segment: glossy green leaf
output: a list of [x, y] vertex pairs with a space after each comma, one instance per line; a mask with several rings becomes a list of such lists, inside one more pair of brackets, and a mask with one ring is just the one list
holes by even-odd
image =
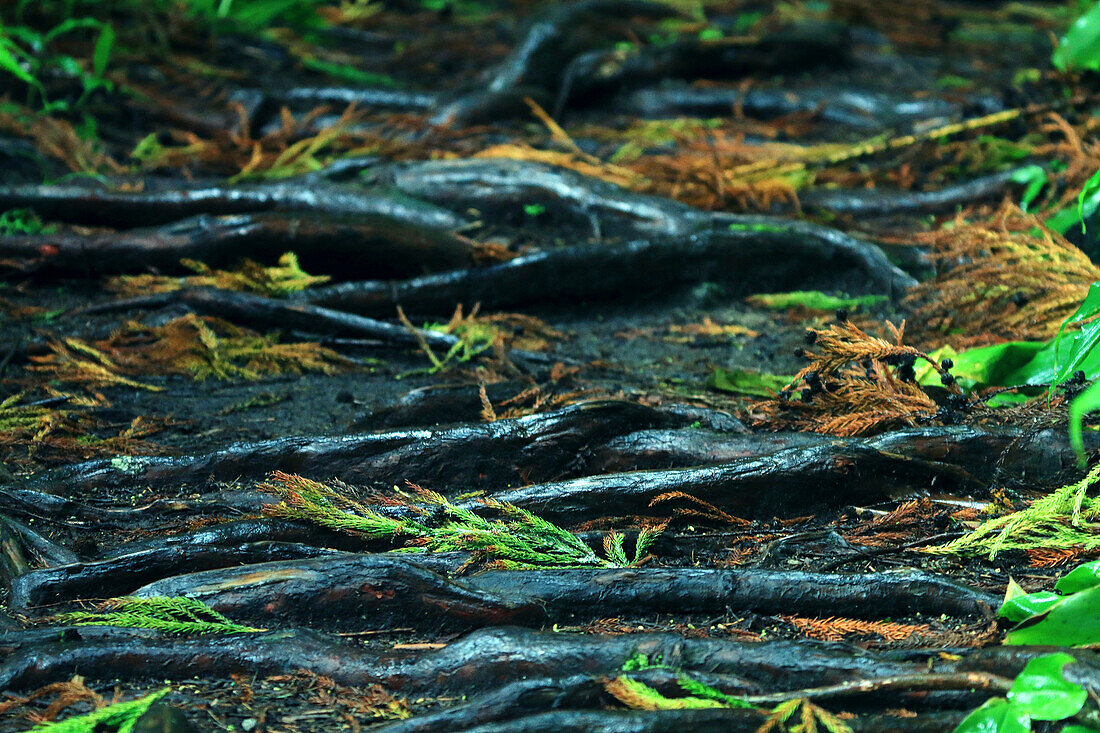
[[828, 295], [820, 291], [794, 291], [782, 293], [759, 294], [748, 297], [747, 301], [755, 306], [775, 310], [784, 310], [797, 307], [801, 307], [816, 310], [831, 311], [841, 308], [852, 308], [862, 306], [870, 306], [887, 300], [888, 296], [878, 295], [871, 295], [852, 297], [846, 295], [836, 296]]
[[1044, 645], [1067, 646], [1088, 645], [1100, 643], [1100, 586], [1096, 586], [1068, 596], [1050, 608], [1046, 614], [1038, 619], [1008, 633], [1004, 641], [1007, 645]]
[[1016, 678], [1007, 696], [1010, 701], [1033, 719], [1051, 721], [1060, 720], [1076, 714], [1087, 700], [1087, 692], [1082, 686], [1065, 680], [1062, 671], [1064, 666], [1075, 661], [1071, 655], [1060, 652], [1039, 657], [1030, 661]]
[[1075, 21], [1060, 42], [1052, 57], [1052, 61], [1055, 67], [1061, 70], [1100, 70], [1100, 4], [1099, 2]]
[[[954, 363], [951, 372], [965, 390], [977, 386], [1013, 386], [1026, 383], [1026, 368], [1046, 345], [1039, 342], [1015, 341], [958, 352], [944, 348], [930, 354], [936, 359], [951, 358]], [[918, 382], [922, 384], [939, 384], [939, 375], [929, 366], [922, 364], [917, 373]], [[1053, 363], [1050, 368], [1053, 374]]]
[[1005, 601], [998, 613], [999, 617], [1007, 618], [1011, 623], [1019, 623], [1035, 617], [1045, 613], [1054, 605], [1063, 600], [1063, 596], [1053, 592], [1046, 591], [1018, 596]]
[[1069, 406], [1069, 432], [1071, 444], [1077, 456], [1079, 465], [1084, 466], [1086, 459], [1083, 437], [1083, 424], [1085, 415], [1100, 409], [1100, 381], [1096, 381], [1073, 399]]
[[793, 380], [793, 376], [781, 375], [737, 369], [728, 369], [716, 368], [707, 381], [707, 387], [723, 391], [765, 397], [773, 395], [783, 388]]
[[[1094, 282], [1079, 307], [1062, 323], [1054, 341], [1056, 362], [1058, 363], [1058, 370], [1052, 383], [1052, 387], [1065, 381], [1083, 362], [1095, 349], [1100, 340], [1100, 320], [1087, 324], [1078, 332], [1067, 337], [1064, 332], [1068, 325], [1081, 322], [1100, 313], [1100, 282]], [[1069, 353], [1063, 358], [1063, 346], [1068, 346]]]
[[1058, 592], [1067, 595], [1100, 585], [1100, 559], [1080, 565], [1057, 581], [1055, 588]]
[[1031, 729], [1030, 724], [1030, 718], [1027, 713], [1021, 710], [1004, 698], [992, 698], [972, 712], [955, 728], [954, 733], [1029, 733]]

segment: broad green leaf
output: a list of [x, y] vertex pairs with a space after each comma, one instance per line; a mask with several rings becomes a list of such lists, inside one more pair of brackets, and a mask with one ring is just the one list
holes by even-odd
[[997, 616], [1006, 618], [1013, 623], [1019, 623], [1048, 612], [1054, 605], [1063, 600], [1063, 596], [1052, 592], [1047, 591], [1017, 596], [1006, 600], [999, 611]]
[[[1013, 386], [1027, 383], [1025, 369], [1046, 345], [1039, 342], [1016, 341], [968, 350], [957, 353], [945, 348], [929, 354], [938, 359], [951, 358], [954, 363], [951, 372], [965, 390], [977, 386]], [[918, 372], [918, 381], [922, 384], [939, 384], [939, 375], [931, 367], [922, 364]]]
[[707, 381], [707, 387], [723, 391], [764, 397], [771, 396], [782, 389], [793, 380], [793, 376], [778, 375], [764, 372], [756, 372], [739, 369], [728, 369], [716, 368]]
[[1016, 678], [1007, 696], [1010, 701], [1033, 719], [1052, 721], [1060, 720], [1075, 714], [1081, 709], [1087, 698], [1087, 691], [1079, 685], [1065, 680], [1062, 671], [1064, 666], [1075, 661], [1071, 655], [1064, 653], [1055, 653], [1036, 658], [1030, 661]]
[[1062, 39], [1051, 58], [1055, 67], [1061, 70], [1100, 70], [1100, 2], [1076, 20]]
[[[1032, 359], [1024, 363], [1016, 370], [1003, 375], [1000, 383], [1007, 386], [1021, 384], [1040, 385], [1053, 383], [1059, 370], [1058, 353], [1062, 354], [1063, 361], [1072, 348], [1070, 344], [1077, 334], [1070, 333], [1044, 344], [1036, 344], [1040, 347], [1035, 353]], [[1100, 350], [1095, 350], [1086, 354], [1079, 364], [1078, 369], [1084, 371], [1087, 378], [1091, 379], [1100, 376]], [[1034, 342], [1016, 342], [1020, 343], [1036, 343]]]
[[838, 296], [832, 296], [820, 291], [793, 291], [792, 292], [761, 294], [754, 295], [747, 298], [748, 302], [758, 307], [776, 310], [783, 310], [797, 307], [801, 307], [815, 310], [832, 311], [841, 308], [852, 308], [862, 306], [870, 306], [887, 300], [888, 296], [880, 295], [871, 295], [852, 297], [845, 294]]
[[1100, 559], [1080, 565], [1057, 581], [1055, 588], [1058, 592], [1066, 595], [1075, 593], [1095, 586], [1100, 585]]
[[1032, 399], [1031, 395], [1026, 394], [1019, 392], [1005, 392], [994, 395], [985, 401], [985, 405], [990, 408], [994, 408], [1017, 406], [1022, 404]]
[[1062, 209], [1046, 219], [1043, 223], [1050, 229], [1065, 234], [1069, 229], [1077, 223], [1080, 217], [1076, 211], [1071, 207]]
[[1066, 646], [1088, 645], [1100, 643], [1100, 586], [1096, 586], [1066, 597], [1051, 607], [1047, 614], [1008, 633], [1004, 641], [1005, 645], [1043, 645]]
[[1079, 465], [1083, 467], [1086, 460], [1083, 437], [1083, 423], [1085, 415], [1100, 408], [1100, 380], [1094, 382], [1074, 399], [1069, 406], [1069, 433], [1072, 446], [1077, 456]]
[[1030, 718], [1027, 713], [1021, 710], [1004, 698], [992, 698], [971, 713], [955, 728], [954, 733], [1030, 733]]

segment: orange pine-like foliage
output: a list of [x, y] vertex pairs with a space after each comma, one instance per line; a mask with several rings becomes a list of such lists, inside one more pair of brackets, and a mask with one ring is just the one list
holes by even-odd
[[914, 381], [902, 377], [896, 365], [923, 360], [942, 376], [947, 377], [951, 390], [958, 393], [946, 370], [926, 353], [902, 343], [904, 328], [887, 324], [893, 341], [868, 334], [850, 322], [843, 322], [813, 333], [814, 352], [805, 353], [810, 363], [800, 371], [787, 389], [788, 394], [801, 385], [807, 385], [807, 398], [799, 401], [782, 396], [755, 404], [756, 421], [775, 427], [789, 427], [845, 436], [864, 435], [899, 426], [909, 426], [932, 419], [939, 410], [939, 405]]
[[931, 247], [931, 257], [938, 270], [937, 276], [914, 287], [905, 300], [916, 311], [913, 320], [918, 342], [940, 345], [956, 331], [970, 335], [965, 344], [969, 346], [1009, 339], [1047, 340], [1055, 335], [1061, 323], [1076, 309], [1093, 281], [1100, 280], [1100, 269], [1081, 251], [1059, 234], [1043, 227], [1041, 220], [1008, 203], [990, 221], [968, 222], [959, 218], [953, 227], [916, 235], [917, 243]]

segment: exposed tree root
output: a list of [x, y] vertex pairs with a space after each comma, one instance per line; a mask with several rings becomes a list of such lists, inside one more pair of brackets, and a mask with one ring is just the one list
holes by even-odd
[[[716, 614], [756, 612], [869, 618], [942, 613], [965, 617], [986, 617], [999, 602], [994, 596], [925, 573], [835, 574], [747, 569], [593, 569], [581, 568], [512, 571], [492, 570], [465, 577], [447, 577], [445, 572], [456, 570], [467, 558], [449, 553], [416, 557], [387, 554], [356, 555], [271, 543], [271, 548], [222, 548], [194, 558], [191, 565], [175, 565], [175, 571], [204, 564], [222, 568], [168, 577], [173, 571], [142, 559], [163, 559], [152, 550], [107, 561], [31, 572], [15, 578], [11, 606], [24, 612], [39, 604], [109, 595], [121, 588], [121, 594], [183, 596], [196, 598], [234, 620], [264, 627], [298, 625], [341, 631], [409, 626], [431, 628], [443, 621], [474, 627], [495, 624], [534, 625], [585, 622], [609, 616], [683, 613]], [[262, 563], [247, 554], [313, 551], [323, 557]], [[149, 579], [159, 570], [164, 579], [135, 590], [142, 578]], [[215, 560], [216, 552], [224, 552], [225, 561]], [[231, 567], [235, 561], [256, 563]]]
[[[479, 695], [523, 679], [567, 678], [573, 675], [618, 675], [625, 660], [638, 653], [689, 673], [694, 671], [737, 676], [765, 690], [788, 690], [925, 672], [948, 673], [979, 669], [1006, 678], [1014, 677], [1029, 660], [1048, 652], [1044, 648], [1008, 647], [965, 652], [959, 661], [944, 660], [934, 652], [905, 661], [833, 644], [783, 641], [748, 643], [692, 638], [671, 634], [584, 636], [506, 628], [477, 631], [439, 650], [423, 653], [408, 651], [382, 653], [309, 631], [290, 631], [185, 640], [159, 637], [143, 630], [90, 628], [77, 630], [45, 629], [0, 633], [0, 650], [7, 654], [0, 668], [0, 690], [28, 689], [70, 677], [74, 669], [94, 670], [98, 678], [130, 680], [224, 676], [236, 672], [259, 675], [290, 673], [301, 668], [328, 677], [341, 684], [359, 686], [381, 684], [394, 693], [405, 695]], [[1094, 686], [1100, 665], [1094, 652], [1066, 649], [1078, 661], [1066, 667], [1066, 678]]]
[[258, 328], [289, 328], [307, 332], [351, 336], [375, 340], [381, 344], [419, 345], [421, 337], [430, 346], [447, 349], [459, 341], [456, 336], [428, 330], [412, 329], [362, 316], [305, 303], [271, 298], [259, 295], [207, 287], [200, 287], [111, 301], [77, 310], [73, 314], [88, 314], [121, 311], [139, 308], [153, 308], [171, 305], [183, 305], [198, 313], [217, 317]]
[[877, 247], [836, 233], [816, 232], [800, 228], [752, 229], [757, 224], [745, 224], [746, 229], [705, 231], [683, 237], [635, 242], [567, 247], [519, 257], [503, 263], [424, 276], [394, 283], [377, 281], [351, 282], [311, 289], [300, 297], [312, 304], [376, 317], [390, 315], [398, 304], [408, 312], [422, 314], [450, 314], [457, 303], [480, 302], [486, 309], [527, 308], [564, 303], [612, 301], [624, 302], [667, 297], [701, 282], [716, 282], [726, 287], [728, 295], [775, 291], [793, 288], [845, 289], [851, 292], [876, 292], [899, 295], [915, 281], [891, 264]]
[[272, 211], [307, 211], [339, 216], [368, 217], [381, 215], [400, 222], [442, 231], [458, 229], [469, 224], [467, 220], [431, 204], [391, 193], [370, 192], [358, 187], [319, 183], [303, 186], [301, 181], [289, 180], [266, 184], [226, 186], [222, 183], [167, 190], [130, 191], [101, 189], [71, 184], [55, 184], [0, 186], [0, 210], [32, 207], [43, 219], [80, 224], [106, 226], [120, 229], [167, 224], [202, 214], [214, 216]]
[[[986, 486], [957, 465], [883, 451], [863, 442], [789, 448], [761, 457], [730, 461], [718, 465], [677, 469], [653, 470], [591, 476], [497, 492], [493, 497], [522, 507], [552, 522], [567, 525], [605, 516], [609, 506], [620, 515], [644, 514], [656, 495], [680, 490], [742, 518], [788, 516], [793, 512], [805, 513], [817, 509], [878, 502], [924, 493], [933, 485], [942, 490], [964, 493], [985, 491]], [[874, 484], [856, 480], [860, 476], [876, 476]]]
[[935, 190], [910, 192], [879, 190], [819, 190], [804, 192], [799, 195], [799, 202], [805, 208], [821, 208], [833, 213], [861, 216], [881, 216], [942, 210], [958, 206], [964, 206], [1001, 197], [1011, 183], [1017, 171], [1013, 169]]
[[737, 107], [748, 117], [770, 119], [796, 113], [811, 113], [823, 121], [859, 129], [877, 130], [904, 123], [949, 115], [957, 111], [957, 106], [941, 99], [916, 100], [907, 95], [854, 93], [844, 88], [813, 87], [802, 89], [740, 89], [717, 86], [692, 86], [688, 84], [666, 83], [659, 86], [640, 89], [618, 97], [614, 103], [618, 109], [651, 119], [683, 116], [702, 117], [724, 116]]
[[[721, 463], [770, 455], [781, 451], [822, 449], [828, 446], [861, 446], [891, 454], [956, 466], [979, 483], [989, 485], [1003, 483], [1014, 487], [1059, 485], [1076, 472], [1075, 459], [1065, 431], [1056, 427], [1027, 430], [1012, 427], [947, 426], [902, 429], [867, 438], [841, 438], [812, 433], [793, 432], [738, 434], [697, 429], [660, 428], [641, 430], [614, 438], [600, 448], [597, 459], [604, 472], [687, 467]], [[1100, 438], [1093, 436], [1085, 440], [1089, 451], [1100, 445]]]
[[695, 419], [690, 412], [680, 415], [628, 402], [605, 401], [577, 404], [552, 412], [517, 418], [431, 430], [400, 430], [364, 435], [299, 437], [237, 444], [216, 452], [176, 458], [134, 457], [122, 464], [108, 460], [92, 461], [50, 471], [27, 480], [27, 487], [79, 495], [100, 488], [142, 485], [155, 487], [208, 486], [210, 481], [260, 479], [277, 469], [323, 480], [338, 477], [348, 482], [386, 488], [409, 479], [438, 490], [485, 489], [588, 473], [590, 452], [613, 437], [644, 426], [688, 425]]
[[184, 273], [180, 259], [198, 260], [212, 267], [234, 264], [245, 257], [273, 262], [282, 253], [294, 250], [307, 270], [331, 272], [342, 278], [383, 278], [410, 277], [428, 272], [472, 265], [476, 255], [469, 242], [445, 231], [414, 224], [380, 214], [344, 218], [279, 214], [242, 214], [215, 217], [202, 215], [154, 228], [95, 234], [68, 233], [8, 236], [0, 239], [0, 256], [24, 258], [37, 274], [99, 275], [157, 270], [167, 273]]
[[137, 551], [106, 560], [66, 565], [24, 572], [11, 582], [10, 609], [25, 609], [81, 599], [99, 599], [123, 596], [150, 582], [178, 573], [182, 569], [196, 571], [265, 562], [332, 555], [335, 551], [297, 543], [260, 541], [233, 546], [189, 547], [179, 545]]

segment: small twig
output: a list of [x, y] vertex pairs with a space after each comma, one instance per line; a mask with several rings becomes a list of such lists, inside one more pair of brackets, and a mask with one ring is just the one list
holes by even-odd
[[995, 692], [1006, 692], [1012, 688], [1012, 680], [993, 674], [978, 672], [961, 672], [957, 673], [907, 674], [890, 676], [869, 680], [853, 680], [825, 686], [760, 695], [736, 696], [742, 701], [756, 705], [773, 704], [803, 698], [815, 699], [844, 697], [883, 692], [969, 690], [983, 690]]
[[967, 532], [958, 531], [938, 534], [901, 545], [875, 548], [863, 551], [855, 555], [831, 561], [820, 567], [820, 572], [826, 572], [850, 563], [885, 555], [897, 553], [946, 540], [951, 540], [965, 535]]
[[416, 328], [406, 316], [401, 306], [397, 306], [397, 314], [400, 321], [416, 339], [421, 349], [426, 353], [436, 370], [441, 369], [445, 366], [434, 353], [420, 329]]

